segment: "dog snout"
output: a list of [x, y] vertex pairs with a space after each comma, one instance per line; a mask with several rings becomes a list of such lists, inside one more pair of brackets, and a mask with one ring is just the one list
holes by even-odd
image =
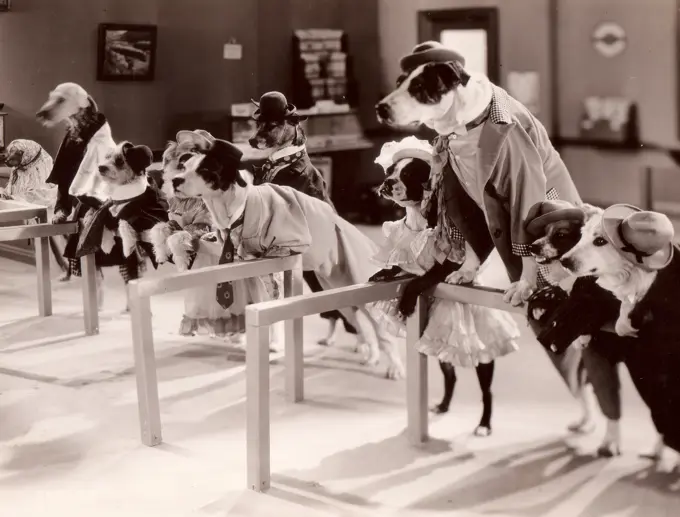
[[379, 194], [382, 195], [388, 196], [392, 194], [394, 184], [394, 180], [390, 178], [390, 179], [385, 180], [382, 184], [379, 189]]
[[172, 179], [172, 185], [175, 190], [176, 190], [185, 182], [184, 178], [178, 177], [176, 177]]
[[542, 247], [540, 243], [536, 242], [533, 242], [529, 247], [530, 252], [534, 255], [540, 255], [542, 251]]
[[258, 144], [258, 139], [256, 136], [251, 138], [248, 141], [250, 146], [254, 148], [257, 148]]
[[39, 120], [46, 120], [48, 117], [48, 111], [43, 109], [40, 109], [36, 114], [36, 118]]
[[105, 165], [99, 165], [98, 167], [99, 173], [103, 175], [104, 173], [105, 175], [108, 170], [108, 167]]
[[376, 114], [380, 120], [389, 120], [391, 115], [391, 109], [388, 104], [384, 102], [380, 102], [375, 106]]

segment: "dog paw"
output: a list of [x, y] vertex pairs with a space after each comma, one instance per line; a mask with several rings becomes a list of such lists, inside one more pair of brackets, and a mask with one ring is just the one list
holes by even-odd
[[505, 303], [509, 303], [514, 306], [518, 306], [529, 299], [534, 290], [533, 285], [528, 281], [524, 279], [520, 279], [519, 281], [512, 283], [508, 289], [506, 290], [503, 298]]
[[418, 298], [422, 291], [422, 289], [416, 278], [407, 284], [404, 288], [397, 305], [397, 310], [400, 316], [405, 319], [412, 315], [415, 311]]
[[200, 239], [209, 242], [218, 242], [219, 238], [218, 240], [217, 232], [207, 232], [200, 237]]
[[430, 408], [430, 412], [434, 414], [444, 414], [448, 412], [449, 410], [449, 406], [440, 403], [440, 404], [435, 405]]
[[680, 466], [680, 453], [668, 447], [664, 447], [660, 453], [656, 463], [656, 471], [662, 473], [667, 473], [669, 474], [675, 472]]
[[380, 355], [378, 348], [365, 343], [360, 348], [360, 353], [362, 357], [361, 364], [371, 367], [375, 367], [379, 363]]
[[583, 418], [579, 421], [571, 424], [567, 428], [570, 433], [582, 435], [592, 433], [595, 429], [595, 423], [588, 419]]
[[467, 284], [473, 282], [477, 274], [477, 270], [465, 269], [461, 268], [447, 276], [446, 283], [457, 285], [460, 284]]
[[130, 257], [135, 250], [137, 245], [138, 237], [137, 233], [128, 222], [124, 220], [120, 220], [118, 225], [118, 229], [119, 235], [122, 241], [123, 253], [125, 257]]
[[615, 331], [617, 335], [622, 336], [628, 336], [633, 337], [637, 336], [637, 330], [632, 325], [629, 318], [626, 316], [620, 316], [617, 320], [615, 326]]
[[478, 425], [474, 431], [474, 436], [479, 437], [487, 437], [491, 435], [492, 431], [490, 426], [482, 425]]
[[336, 343], [333, 337], [328, 337], [326, 338], [322, 338], [317, 341], [317, 344], [328, 347], [332, 346]]
[[589, 344], [591, 340], [591, 336], [589, 335], [584, 335], [577, 338], [572, 342], [571, 346], [578, 350], [582, 350], [588, 347]]
[[71, 275], [69, 271], [68, 270], [58, 277], [57, 281], [60, 282], [66, 282], [70, 281], [71, 277]]
[[159, 223], [152, 227], [148, 234], [149, 240], [152, 244], [154, 256], [159, 264], [167, 262], [170, 259], [171, 253], [166, 243], [167, 239], [172, 235], [172, 230], [169, 224], [162, 222], [164, 223]]
[[63, 212], [61, 211], [57, 211], [52, 218], [51, 223], [52, 224], [61, 224], [65, 223], [67, 219], [67, 215]]
[[596, 451], [596, 456], [600, 458], [612, 458], [621, 455], [620, 447], [618, 443], [609, 441], [605, 441], [600, 445]]
[[188, 270], [191, 263], [190, 253], [194, 252], [193, 240], [188, 232], [183, 231], [172, 234], [166, 242], [178, 271], [184, 271]]
[[399, 268], [395, 272], [395, 267], [390, 269], [383, 269], [371, 276], [368, 280], [369, 283], [373, 283], [389, 281], [394, 279], [401, 271]]
[[390, 380], [400, 380], [405, 378], [405, 372], [403, 366], [399, 364], [392, 364], [388, 366], [385, 377]]

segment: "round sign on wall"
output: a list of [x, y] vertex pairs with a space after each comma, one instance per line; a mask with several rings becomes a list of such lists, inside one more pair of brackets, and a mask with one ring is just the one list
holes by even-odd
[[609, 58], [614, 57], [622, 53], [626, 47], [627, 41], [625, 30], [619, 25], [613, 22], [603, 22], [597, 26], [593, 32], [592, 38], [594, 48], [602, 55]]

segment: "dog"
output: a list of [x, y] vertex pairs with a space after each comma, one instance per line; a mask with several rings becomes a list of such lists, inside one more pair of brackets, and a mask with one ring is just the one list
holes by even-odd
[[[580, 422], [569, 426], [570, 432], [583, 433], [592, 429], [592, 398], [594, 393], [607, 420], [605, 435], [597, 451], [599, 457], [612, 457], [620, 455], [621, 448], [619, 383], [616, 367], [626, 354], [619, 353], [631, 344], [625, 339], [599, 329], [608, 322], [608, 316], [618, 313], [619, 302], [607, 292], [592, 282], [592, 277], [576, 278], [568, 298], [573, 304], [575, 313], [563, 317], [572, 321], [564, 323], [572, 328], [587, 329], [586, 333], [575, 338], [571, 346], [583, 349], [583, 361], [587, 377], [579, 397], [584, 409], [584, 417]], [[555, 285], [565, 279], [560, 261], [580, 240], [586, 219], [597, 216], [604, 211], [587, 203], [576, 207], [567, 203], [554, 202], [537, 204], [535, 217], [527, 221], [531, 232], [539, 237], [531, 244], [530, 249], [538, 264], [549, 268], [548, 278]], [[537, 314], [535, 307], [531, 316], [534, 321], [541, 321], [543, 314]], [[554, 331], [565, 334], [565, 347], [574, 336], [559, 330]], [[541, 224], [540, 220], [550, 216]]]
[[[306, 194], [321, 200], [333, 206], [324, 178], [311, 162], [306, 149], [306, 135], [300, 123], [308, 118], [297, 113], [296, 107], [288, 102], [281, 92], [270, 92], [263, 95], [258, 103], [253, 101], [258, 108], [253, 116], [256, 122], [256, 133], [248, 140], [252, 148], [269, 151], [269, 158], [263, 167], [255, 177], [254, 184], [258, 185], [266, 182], [294, 188]], [[329, 346], [334, 343], [338, 324], [341, 320], [346, 331], [357, 336], [362, 340], [355, 327], [338, 311], [328, 311], [319, 315], [329, 321], [327, 336], [319, 340], [319, 344]], [[302, 276], [312, 292], [319, 292], [323, 289], [314, 271], [305, 271]], [[359, 342], [357, 349], [363, 349], [363, 345]]]
[[[302, 253], [303, 269], [316, 271], [323, 286], [327, 288], [348, 286], [367, 280], [375, 271], [363, 258], [375, 252], [375, 244], [353, 226], [337, 215], [329, 204], [291, 188], [267, 183], [260, 185], [249, 185], [240, 174], [242, 152], [230, 142], [197, 138], [196, 143], [203, 149], [203, 154], [192, 157], [185, 164], [185, 172], [173, 178], [173, 187], [179, 195], [201, 197], [213, 217], [213, 221], [224, 241], [231, 240], [239, 256], [245, 259], [282, 256], [297, 252]], [[353, 318], [361, 326], [363, 336], [376, 336], [377, 343], [371, 342], [367, 364], [376, 365], [381, 347], [389, 361], [386, 376], [391, 379], [403, 378], [403, 366], [394, 342], [387, 338], [365, 308], [359, 307], [356, 312], [343, 310], [343, 314], [354, 324]]]
[[[46, 101], [36, 114], [37, 119], [44, 127], [53, 128], [62, 123], [66, 124], [66, 133], [55, 159], [53, 168], [46, 181], [57, 185], [57, 196], [52, 224], [64, 223], [68, 218], [81, 221], [107, 199], [113, 186], [105, 181], [99, 173], [98, 166], [116, 146], [111, 134], [111, 128], [105, 116], [99, 109], [95, 101], [81, 85], [70, 82], [59, 84], [50, 92]], [[103, 267], [117, 266], [125, 283], [140, 276], [144, 266], [136, 254], [126, 258], [119, 254], [107, 255], [95, 251], [95, 260], [97, 271], [99, 308], [103, 305]], [[64, 256], [69, 259], [69, 272], [66, 276], [81, 276], [80, 261], [75, 255], [80, 235], [68, 235]]]
[[677, 371], [680, 366], [680, 357], [676, 352], [680, 338], [678, 305], [680, 300], [676, 300], [675, 287], [680, 278], [680, 265], [675, 247], [672, 242], [673, 228], [667, 217], [653, 212], [645, 212], [629, 205], [614, 205], [603, 212], [591, 214], [586, 220], [579, 240], [573, 248], [562, 256], [560, 263], [577, 276], [595, 275], [599, 286], [612, 293], [621, 303], [614, 330], [619, 336], [636, 338], [630, 341], [627, 362], [632, 377], [641, 396], [650, 409], [659, 437], [652, 457], [657, 458], [659, 470], [671, 470], [680, 464], [680, 427], [677, 422], [677, 415], [680, 410], [680, 385], [677, 381]]
[[[430, 162], [417, 158], [409, 157], [404, 158], [389, 166], [385, 172], [386, 176], [383, 182], [377, 189], [378, 195], [393, 202], [406, 210], [406, 220], [416, 220], [421, 217], [421, 204], [429, 182], [430, 170]], [[493, 362], [476, 365], [477, 375], [482, 392], [483, 410], [480, 422], [475, 431], [476, 436], [487, 436], [491, 434], [491, 422], [493, 402], [491, 388], [494, 366]], [[440, 368], [444, 377], [444, 391], [442, 400], [430, 409], [435, 414], [448, 413], [457, 380], [455, 365], [444, 361], [439, 361]], [[389, 269], [383, 269], [370, 278], [370, 282], [388, 281], [402, 276], [406, 273], [398, 266], [394, 266]], [[405, 291], [401, 297], [413, 295], [413, 291]]]
[[[45, 182], [52, 169], [53, 160], [49, 153], [36, 142], [30, 140], [18, 139], [9, 143], [7, 147], [0, 150], [0, 164], [12, 168], [6, 190], [0, 187], [0, 199], [16, 200], [47, 207], [49, 212], [53, 212], [56, 199], [56, 187]], [[65, 261], [54, 237], [49, 237], [50, 248], [55, 259], [63, 274], [62, 281], [68, 280], [68, 265]]]

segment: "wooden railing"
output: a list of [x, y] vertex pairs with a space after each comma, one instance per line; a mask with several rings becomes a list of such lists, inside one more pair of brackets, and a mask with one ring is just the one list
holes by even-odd
[[[57, 225], [47, 224], [47, 211], [45, 207], [12, 201], [2, 200], [0, 204], [0, 223], [5, 223], [30, 220], [37, 220], [38, 224], [26, 224], [0, 227], [0, 242], [27, 239], [33, 240], [35, 247], [35, 261], [36, 261], [39, 315], [44, 317], [53, 315], [50, 264], [50, 253], [49, 238], [60, 235], [70, 235], [78, 232], [78, 222], [71, 222]], [[82, 286], [84, 329], [86, 335], [93, 335], [99, 333], [99, 323], [94, 255], [89, 255], [81, 258], [83, 282]]]
[[[289, 401], [298, 402], [304, 398], [303, 373], [303, 330], [300, 322], [304, 316], [398, 297], [401, 288], [410, 280], [403, 279], [387, 283], [363, 284], [250, 305], [246, 309], [247, 348], [246, 352], [247, 456], [247, 483], [249, 488], [256, 491], [263, 491], [269, 489], [271, 478], [270, 455], [270, 436], [268, 336], [269, 326], [280, 321], [287, 321], [291, 332], [286, 334], [285, 349], [286, 373], [286, 389]], [[415, 314], [407, 320], [407, 335], [406, 368], [408, 427], [407, 434], [412, 443], [419, 444], [427, 440], [428, 432], [427, 388], [427, 358], [418, 352], [413, 345], [422, 333], [426, 319], [425, 304], [422, 296], [418, 302]], [[429, 295], [448, 300], [478, 305], [524, 314], [525, 308], [512, 306], [503, 302], [503, 292], [497, 289], [439, 284]]]
[[[137, 388], [141, 438], [143, 445], [154, 446], [162, 443], [159, 395], [153, 339], [152, 319], [150, 300], [152, 296], [204, 286], [262, 276], [282, 272], [284, 276], [284, 298], [302, 294], [302, 263], [300, 254], [286, 257], [263, 259], [213, 266], [175, 274], [162, 278], [133, 280], [128, 285], [128, 296], [130, 307], [132, 334]], [[286, 321], [285, 328], [287, 341], [299, 331], [301, 336], [302, 320]], [[262, 343], [267, 355], [269, 350], [269, 333]], [[302, 373], [295, 371], [290, 374], [296, 377]], [[204, 252], [212, 252], [208, 248]]]

